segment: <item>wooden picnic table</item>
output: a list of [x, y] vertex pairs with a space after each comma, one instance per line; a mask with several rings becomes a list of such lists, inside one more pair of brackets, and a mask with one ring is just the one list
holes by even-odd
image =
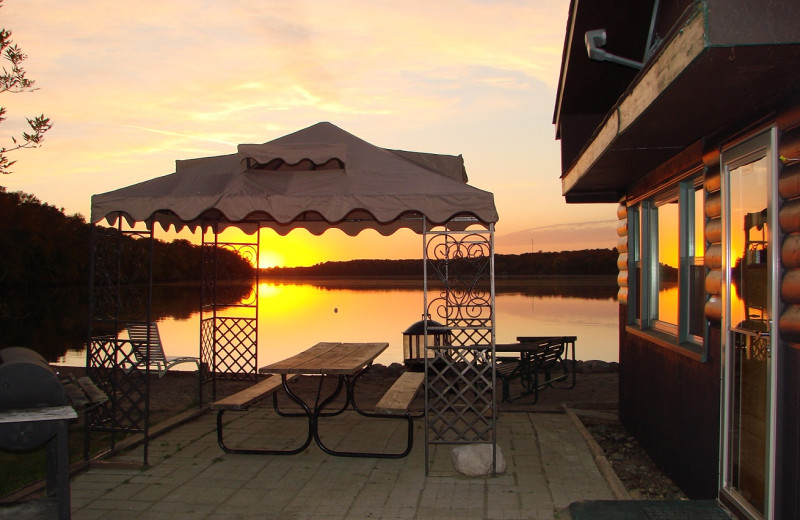
[[260, 373], [285, 374], [301, 374], [354, 376], [367, 367], [388, 347], [388, 343], [356, 343], [320, 342], [308, 349], [284, 360], [273, 363], [259, 369]]
[[[512, 402], [509, 384], [510, 380], [519, 378], [524, 391], [516, 397], [520, 397], [534, 394], [534, 404], [538, 399], [538, 393], [540, 389], [553, 386], [553, 383], [563, 382], [569, 380], [571, 371], [571, 384], [563, 388], [572, 389], [576, 383], [575, 360], [575, 344], [577, 340], [577, 336], [519, 336], [516, 343], [494, 345], [498, 362], [497, 371], [503, 382], [503, 401]], [[516, 353], [519, 357], [512, 358], [502, 357], [503, 353]], [[555, 375], [551, 373], [554, 368], [561, 368], [563, 373]], [[544, 379], [539, 380], [539, 371], [546, 373]], [[571, 358], [571, 367], [567, 362]]]
[[[308, 446], [312, 438], [324, 452], [336, 456], [398, 458], [407, 454], [410, 449], [412, 423], [408, 415], [393, 415], [365, 412], [358, 407], [354, 399], [356, 381], [371, 366], [373, 362], [388, 346], [387, 342], [359, 343], [320, 342], [306, 350], [288, 358], [271, 364], [259, 369], [259, 373], [280, 375], [283, 388], [287, 395], [303, 409], [303, 413], [297, 414], [282, 412], [275, 405], [277, 413], [287, 416], [306, 416], [309, 421], [309, 435], [302, 449]], [[330, 448], [322, 442], [319, 432], [319, 419], [340, 414], [349, 408], [366, 417], [393, 418], [403, 418], [409, 422], [409, 445], [407, 450], [401, 453], [386, 453], [339, 451]], [[298, 375], [321, 375], [315, 402], [307, 402], [291, 390], [288, 381]], [[335, 391], [326, 396], [322, 396], [322, 386], [326, 377], [336, 377], [338, 381]], [[334, 410], [326, 410], [327, 406], [339, 396], [344, 387], [346, 391], [346, 399], [342, 406]]]

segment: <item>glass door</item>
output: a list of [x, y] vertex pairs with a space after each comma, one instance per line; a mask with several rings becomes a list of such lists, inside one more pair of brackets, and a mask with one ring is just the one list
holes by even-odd
[[769, 132], [723, 153], [722, 160], [724, 211], [725, 307], [723, 376], [724, 384], [722, 493], [745, 515], [755, 519], [770, 518], [774, 465], [774, 369], [776, 361], [773, 346], [776, 333], [772, 327], [774, 311], [777, 307], [777, 291], [774, 287], [777, 269], [776, 246], [776, 218], [773, 212], [773, 202], [777, 200], [775, 170], [771, 162], [773, 133]]

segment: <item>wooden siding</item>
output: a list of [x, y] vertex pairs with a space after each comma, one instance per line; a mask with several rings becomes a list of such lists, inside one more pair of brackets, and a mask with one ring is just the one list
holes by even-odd
[[704, 180], [705, 198], [704, 208], [706, 220], [704, 232], [706, 243], [706, 248], [704, 256], [704, 264], [706, 271], [705, 289], [707, 294], [707, 298], [703, 313], [708, 320], [719, 323], [722, 317], [722, 302], [721, 298], [722, 282], [722, 247], [721, 242], [722, 236], [720, 178], [719, 163], [715, 163], [706, 169]]
[[781, 160], [781, 170], [779, 174], [779, 193], [783, 202], [779, 213], [780, 232], [784, 235], [779, 252], [783, 273], [780, 283], [780, 293], [782, 302], [785, 306], [780, 313], [779, 328], [781, 339], [794, 348], [800, 348], [800, 159], [797, 155], [800, 138], [800, 130], [796, 129], [782, 133], [780, 138], [779, 153]]
[[627, 264], [628, 260], [628, 228], [627, 207], [625, 203], [619, 203], [617, 210], [617, 216], [619, 220], [617, 228], [619, 257], [617, 264], [619, 271], [617, 280], [619, 285], [618, 298], [619, 305], [627, 305], [628, 301], [628, 289], [629, 285], [628, 278], [628, 268]]
[[[797, 412], [800, 406], [800, 221], [796, 214], [800, 201], [800, 128], [795, 127], [781, 133], [779, 144], [779, 154], [781, 158], [781, 169], [779, 177], [779, 192], [782, 202], [779, 216], [780, 230], [783, 234], [780, 250], [780, 261], [783, 275], [781, 279], [780, 290], [783, 308], [779, 320], [779, 329], [782, 342], [778, 384], [781, 391], [778, 400], [777, 451], [779, 455], [776, 480], [776, 518], [800, 518], [800, 416]], [[800, 117], [796, 105], [791, 123], [796, 125]]]
[[[800, 518], [800, 417], [797, 412], [800, 407], [800, 212], [800, 129], [796, 126], [781, 133], [778, 150], [781, 159], [778, 188], [782, 204], [779, 214], [780, 231], [783, 235], [780, 250], [780, 263], [782, 271], [780, 290], [782, 309], [779, 320], [780, 337], [785, 346], [781, 350], [778, 387], [783, 389], [779, 398], [777, 433], [779, 460], [776, 479], [777, 483], [775, 508], [781, 518]], [[792, 116], [800, 117], [795, 111]]]
[[785, 390], [779, 403], [777, 431], [778, 435], [779, 463], [777, 480], [778, 484], [777, 490], [778, 502], [776, 509], [779, 513], [781, 518], [800, 518], [800, 442], [800, 414], [796, 413], [800, 405], [800, 385], [797, 378], [800, 373], [800, 350], [790, 348], [785, 350], [782, 365], [778, 370]]
[[720, 369], [719, 352], [720, 329], [718, 324], [709, 326], [707, 339], [708, 349], [707, 362], [702, 363], [626, 331], [627, 306], [620, 304], [620, 332], [623, 339], [620, 345], [620, 419], [631, 434], [635, 436], [657, 465], [693, 499], [714, 499], [717, 495], [720, 397], [719, 386]]

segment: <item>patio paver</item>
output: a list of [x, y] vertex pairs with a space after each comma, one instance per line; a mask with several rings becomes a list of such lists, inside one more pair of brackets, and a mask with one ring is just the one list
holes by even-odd
[[[300, 518], [325, 519], [372, 518], [384, 519], [507, 518], [552, 520], [557, 511], [576, 501], [614, 499], [611, 491], [597, 468], [586, 444], [567, 415], [552, 413], [505, 412], [498, 419], [498, 443], [508, 464], [506, 474], [484, 478], [467, 478], [455, 473], [450, 462], [451, 445], [441, 445], [432, 450], [430, 475], [424, 476], [424, 421], [416, 421], [415, 445], [410, 455], [402, 460], [330, 457], [313, 445], [297, 456], [271, 456], [226, 454], [216, 445], [215, 414], [206, 414], [157, 438], [150, 442], [150, 466], [144, 469], [94, 468], [73, 478], [71, 486], [74, 520], [102, 518], [127, 519], [229, 519]], [[263, 443], [277, 440], [288, 442], [305, 434], [302, 420], [286, 420], [263, 408], [240, 414], [231, 414], [227, 428], [232, 442]], [[379, 444], [403, 424], [372, 420], [347, 412], [341, 418], [331, 419], [322, 432], [330, 438], [360, 445]], [[119, 460], [141, 460], [141, 452], [134, 451]]]

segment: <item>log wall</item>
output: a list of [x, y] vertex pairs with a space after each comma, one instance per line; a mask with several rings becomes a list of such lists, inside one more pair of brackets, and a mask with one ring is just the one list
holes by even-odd
[[790, 348], [800, 348], [800, 160], [798, 146], [800, 142], [800, 130], [796, 129], [782, 133], [778, 150], [781, 157], [781, 170], [779, 176], [779, 193], [783, 202], [779, 214], [780, 230], [783, 236], [780, 251], [780, 262], [783, 269], [783, 274], [780, 284], [780, 292], [783, 308], [780, 313], [779, 328], [781, 338]]
[[617, 264], [619, 271], [617, 280], [619, 285], [618, 296], [618, 301], [620, 305], [627, 305], [628, 301], [628, 228], [627, 205], [623, 202], [618, 205], [617, 214], [619, 221], [617, 228], [617, 233], [618, 237], [617, 248], [619, 255]]
[[706, 220], [704, 233], [706, 244], [704, 256], [704, 264], [706, 271], [705, 289], [707, 294], [707, 298], [704, 311], [705, 318], [713, 322], [720, 322], [722, 315], [722, 257], [721, 182], [719, 163], [717, 162], [711, 165], [707, 166], [704, 179], [705, 201], [704, 208]]
[[780, 250], [780, 261], [782, 273], [780, 289], [781, 310], [779, 316], [779, 333], [782, 341], [779, 371], [779, 388], [783, 389], [778, 399], [777, 451], [779, 455], [776, 479], [776, 518], [800, 518], [800, 416], [797, 412], [800, 407], [800, 207], [800, 128], [796, 127], [782, 131], [779, 142], [780, 170], [778, 190], [782, 203], [779, 213], [779, 223], [782, 239]]

